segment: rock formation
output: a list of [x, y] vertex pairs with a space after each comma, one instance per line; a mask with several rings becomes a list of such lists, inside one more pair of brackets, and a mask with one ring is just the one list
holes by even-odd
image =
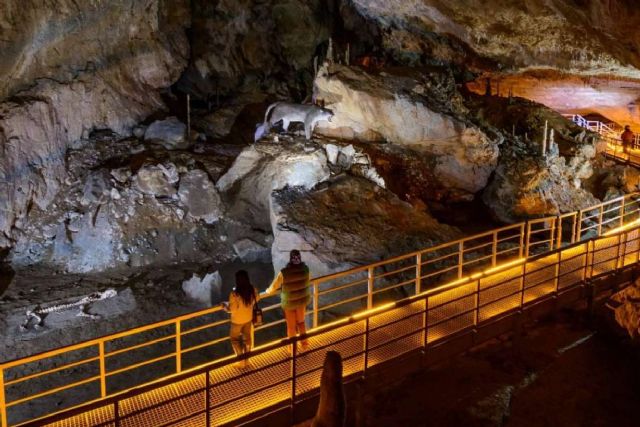
[[497, 163], [500, 139], [491, 139], [480, 129], [464, 119], [462, 101], [456, 90], [452, 78], [445, 73], [423, 73], [404, 70], [373, 75], [357, 69], [334, 65], [323, 68], [319, 73], [315, 83], [314, 97], [336, 114], [330, 123], [323, 122], [318, 125], [318, 131], [329, 136], [368, 142], [388, 142], [403, 149], [382, 149], [387, 156], [394, 152], [406, 152], [409, 157], [414, 156], [427, 159], [435, 182], [428, 183], [434, 191], [446, 191], [454, 198], [469, 198], [486, 186], [487, 182]]
[[344, 393], [342, 381], [342, 359], [340, 354], [335, 351], [330, 351], [326, 353], [321, 379], [320, 392], [320, 398], [318, 408], [316, 415], [311, 423], [311, 427], [341, 427], [345, 426], [346, 420], [346, 399]]
[[159, 92], [173, 83], [187, 64], [188, 43], [184, 29], [189, 23], [189, 9], [186, 1], [168, 3], [156, 0], [144, 4], [131, 0], [114, 3], [62, 1], [45, 5], [38, 2], [11, 1], [4, 3], [0, 26], [4, 30], [0, 42], [3, 59], [0, 69], [0, 192], [0, 247], [6, 247], [16, 240], [15, 229], [24, 227], [24, 218], [34, 205], [46, 210], [51, 203], [66, 177], [64, 162], [66, 150], [73, 142], [87, 137], [93, 129], [110, 129], [119, 134], [128, 135], [137, 122], [163, 106]]
[[341, 176], [319, 186], [310, 192], [293, 187], [286, 188], [274, 193], [271, 202], [271, 219], [274, 238], [272, 249], [272, 260], [276, 270], [285, 267], [290, 249], [299, 249], [314, 275], [319, 276], [386, 258], [454, 239], [460, 234], [454, 229], [439, 223], [428, 214], [402, 201], [394, 194], [365, 179], [347, 176]]
[[613, 317], [618, 328], [630, 339], [637, 343], [640, 338], [640, 285], [637, 281], [624, 289], [613, 295], [607, 303], [607, 305], [613, 312]]

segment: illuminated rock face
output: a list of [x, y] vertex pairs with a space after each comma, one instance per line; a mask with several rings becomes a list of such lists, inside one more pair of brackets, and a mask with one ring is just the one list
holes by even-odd
[[[625, 125], [631, 125], [634, 131], [640, 131], [640, 83], [636, 80], [626, 80], [609, 76], [605, 77], [592, 77], [574, 76], [547, 70], [548, 71], [529, 72], [518, 74], [491, 74], [492, 94], [506, 97], [510, 93], [514, 96], [533, 100], [561, 112], [585, 115], [592, 113], [597, 113], [616, 123], [621, 127]], [[486, 89], [486, 76], [470, 83], [466, 86], [475, 93], [484, 94]]]
[[481, 0], [459, 1], [425, 0], [401, 1], [377, 0], [354, 0], [355, 8], [365, 16], [376, 21], [385, 30], [383, 42], [386, 48], [398, 58], [419, 63], [430, 58], [461, 64], [480, 71], [509, 71], [540, 68], [552, 68], [575, 74], [591, 75], [606, 74], [640, 79], [640, 57], [634, 47], [640, 43], [640, 37], [635, 29], [640, 21], [640, 12], [635, 1], [623, 0], [579, 2], [568, 0], [559, 0], [552, 3], [544, 0], [521, 1], [511, 0], [497, 2]]
[[637, 342], [640, 340], [640, 285], [638, 281], [612, 296], [608, 305], [613, 308], [613, 315], [615, 322], [626, 334], [630, 338]]
[[169, 3], [159, 0], [143, 3], [131, 0], [116, 2], [79, 2], [63, 0], [46, 5], [15, 0], [4, 1], [0, 22], [3, 33], [0, 43], [3, 58], [0, 65], [0, 185], [0, 247], [9, 246], [14, 239], [13, 226], [23, 226], [22, 222], [31, 204], [44, 208], [50, 204], [66, 176], [64, 157], [68, 146], [95, 129], [110, 129], [117, 133], [127, 135], [138, 121], [164, 106], [157, 90], [166, 87], [176, 80], [187, 62], [188, 43], [184, 29], [189, 21], [189, 10], [185, 0]]
[[[511, 223], [531, 218], [556, 215], [581, 209], [598, 203], [597, 199], [589, 192], [581, 188], [581, 180], [576, 177], [575, 170], [568, 166], [564, 157], [554, 157], [542, 158], [537, 151], [528, 149], [513, 143], [503, 155], [492, 182], [485, 190], [483, 196], [484, 203], [488, 206], [495, 217], [502, 222]], [[525, 155], [521, 152], [514, 156], [514, 151], [519, 149], [524, 151]]]
[[270, 228], [269, 218], [271, 193], [287, 186], [300, 187], [309, 190], [319, 183], [328, 179], [330, 174], [325, 153], [321, 147], [310, 147], [307, 152], [303, 145], [274, 145], [258, 144], [247, 148], [238, 156], [231, 167], [220, 179], [217, 183], [217, 188], [229, 202], [229, 216], [255, 225], [264, 229]]
[[287, 188], [274, 192], [272, 199], [271, 219], [274, 238], [272, 249], [273, 266], [276, 271], [287, 264], [290, 250], [299, 249], [305, 262], [309, 265], [314, 276], [324, 275], [454, 239], [460, 234], [456, 229], [439, 223], [428, 214], [399, 199], [395, 194], [359, 177], [341, 176], [309, 192], [294, 188]]
[[[522, 1], [510, 0], [497, 2], [480, 0], [462, 1], [421, 0], [410, 1], [354, 0], [355, 8], [387, 30], [382, 33], [384, 47], [393, 57], [407, 64], [421, 64], [433, 61], [451, 62], [492, 77], [494, 94], [499, 80], [504, 97], [510, 89], [516, 95], [537, 101], [555, 109], [580, 113], [597, 112], [621, 124], [631, 124], [636, 130], [640, 130], [640, 117], [637, 106], [639, 96], [638, 81], [640, 77], [640, 36], [636, 29], [640, 24], [640, 13], [636, 2], [630, 0], [586, 1], [557, 0], [552, 2], [541, 0]], [[471, 89], [484, 94], [484, 76]]]
[[315, 82], [314, 96], [335, 113], [331, 122], [321, 122], [316, 131], [329, 136], [368, 142], [388, 142], [402, 147], [419, 156], [431, 159], [432, 171], [438, 184], [431, 184], [436, 192], [438, 187], [447, 191], [453, 199], [470, 197], [485, 187], [490, 175], [497, 165], [499, 138], [491, 139], [483, 131], [464, 119], [460, 95], [456, 92], [454, 82], [443, 74], [432, 80], [418, 73], [405, 70], [399, 75], [382, 73], [378, 75], [368, 74], [359, 69], [340, 66], [331, 66], [321, 70]]

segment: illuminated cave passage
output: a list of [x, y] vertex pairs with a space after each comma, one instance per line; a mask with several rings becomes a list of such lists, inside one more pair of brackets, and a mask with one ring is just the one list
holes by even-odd
[[[54, 4], [4, 0], [0, 13], [0, 326], [0, 363], [217, 306], [235, 289], [237, 272], [245, 269], [257, 291], [264, 291], [297, 248], [313, 279], [359, 267], [352, 279], [358, 285], [344, 290], [345, 278], [324, 281], [309, 303], [329, 307], [306, 317], [307, 327], [338, 321], [355, 313], [461, 280], [500, 265], [604, 235], [610, 228], [633, 224], [640, 176], [640, 150], [621, 144], [623, 126], [640, 135], [640, 10], [632, 0], [441, 1], [437, 0], [206, 0], [87, 2], [60, 0]], [[624, 425], [636, 378], [626, 346], [638, 338], [633, 286], [604, 304], [609, 295], [600, 295], [587, 325], [580, 307], [569, 307], [550, 342], [538, 337], [555, 323], [545, 317], [540, 331], [533, 322], [524, 347], [544, 343], [541, 358], [507, 354], [505, 342], [458, 361], [466, 370], [497, 379], [472, 398], [439, 408], [440, 425]], [[572, 327], [600, 337], [571, 355], [588, 366], [599, 357], [621, 365], [612, 375], [632, 379], [605, 385], [608, 393], [621, 392], [616, 415], [598, 409], [589, 421], [577, 412], [560, 412], [534, 388], [521, 387], [523, 371], [553, 371], [548, 383], [555, 396], [565, 383], [592, 391], [562, 357], [551, 363], [557, 344], [574, 339]], [[171, 370], [152, 365], [145, 372], [111, 377], [112, 391], [90, 383], [84, 391], [74, 389], [11, 409], [3, 427], [79, 403], [87, 397], [132, 387]], [[366, 396], [357, 404], [377, 415], [358, 416], [359, 425], [422, 425], [428, 417], [424, 411], [408, 410], [397, 399], [373, 408], [370, 400], [398, 390], [390, 388]], [[0, 379], [0, 414], [28, 387], [16, 385], [16, 373], [6, 370]], [[174, 343], [159, 330], [148, 334], [158, 345], [140, 349], [146, 358], [161, 357]], [[192, 353], [199, 364], [233, 353], [226, 340], [217, 349]], [[523, 415], [530, 407], [517, 399], [518, 389], [538, 403], [542, 414], [535, 422]], [[423, 378], [431, 390], [450, 389], [438, 371]], [[285, 335], [285, 323], [257, 337], [260, 344]], [[495, 357], [517, 367], [511, 372], [495, 372]], [[594, 394], [577, 396], [575, 408], [590, 407]], [[610, 133], [585, 128], [585, 123], [606, 123]], [[266, 314], [268, 323], [284, 318], [278, 307]], [[414, 266], [415, 250], [435, 248]], [[228, 314], [215, 312], [210, 320], [226, 325]], [[426, 386], [404, 381], [403, 394]], [[120, 370], [133, 357], [100, 369]], [[89, 367], [76, 365], [75, 374], [95, 375]], [[66, 354], [46, 369], [76, 360]], [[227, 337], [217, 329], [205, 337], [213, 341]], [[625, 252], [621, 265], [627, 274], [633, 266]], [[391, 419], [395, 410], [409, 414], [399, 423]], [[351, 423], [356, 405], [349, 395], [348, 418]], [[476, 376], [459, 392], [463, 395], [480, 380]], [[424, 274], [418, 285], [406, 274]], [[507, 400], [495, 396], [499, 390], [509, 390]], [[616, 341], [606, 350], [605, 339]]]

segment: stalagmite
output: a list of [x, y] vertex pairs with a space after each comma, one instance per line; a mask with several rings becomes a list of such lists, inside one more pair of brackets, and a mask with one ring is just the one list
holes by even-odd
[[333, 43], [332, 38], [329, 38], [329, 42], [327, 50], [326, 61], [330, 63], [332, 63], [334, 62], [333, 53]]
[[342, 381], [342, 361], [341, 356], [338, 352], [330, 351], [326, 353], [321, 380], [320, 391], [320, 399], [318, 409], [316, 415], [311, 424], [311, 427], [342, 427], [346, 425], [346, 404]]
[[547, 135], [548, 129], [548, 121], [545, 121], [545, 125], [544, 130], [542, 145], [541, 155], [544, 157], [546, 156]]

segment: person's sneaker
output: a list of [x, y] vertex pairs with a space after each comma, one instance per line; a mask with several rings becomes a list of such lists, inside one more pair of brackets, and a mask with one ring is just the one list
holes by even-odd
[[241, 360], [237, 362], [234, 365], [236, 368], [241, 369], [245, 368], [247, 365], [247, 361], [245, 360]]

